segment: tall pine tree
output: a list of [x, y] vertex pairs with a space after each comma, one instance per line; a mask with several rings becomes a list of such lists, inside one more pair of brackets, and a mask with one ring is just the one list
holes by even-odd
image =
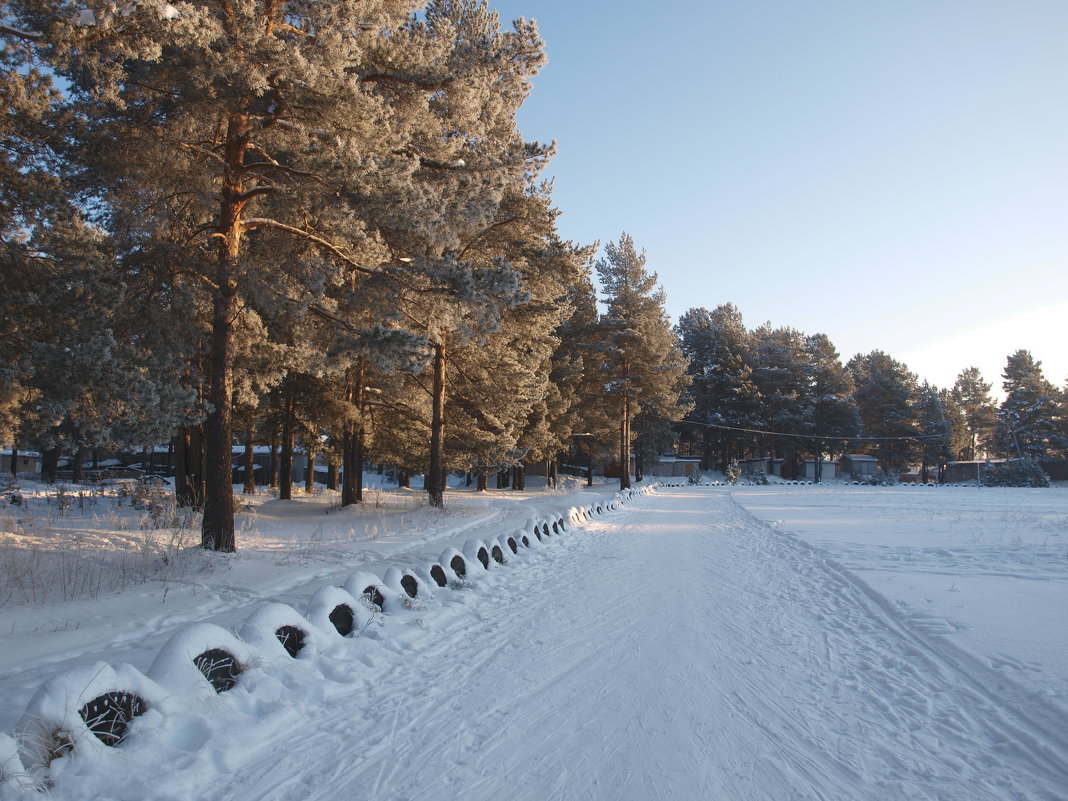
[[1060, 393], [1045, 377], [1041, 365], [1027, 350], [1019, 350], [1008, 357], [1003, 374], [1003, 389], [1006, 395], [997, 413], [995, 435], [999, 450], [1012, 457], [1046, 458], [1051, 451], [1065, 448], [1058, 425], [1061, 412]]
[[679, 348], [664, 307], [664, 293], [657, 285], [657, 274], [645, 271], [645, 252], [638, 253], [631, 237], [623, 232], [618, 243], [609, 242], [605, 247], [605, 257], [597, 261], [596, 268], [605, 296], [606, 311], [600, 319], [601, 338], [594, 368], [601, 378], [605, 394], [615, 403], [621, 490], [629, 487], [633, 420], [640, 412], [674, 421], [681, 418], [686, 407], [680, 403], [680, 396], [688, 384], [687, 361]]

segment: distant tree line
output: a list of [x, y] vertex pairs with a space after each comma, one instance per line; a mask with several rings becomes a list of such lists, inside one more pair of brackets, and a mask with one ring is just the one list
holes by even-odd
[[[520, 19], [507, 28], [482, 1], [337, 0], [327, 3], [140, 2], [9, 0], [0, 14], [0, 92], [8, 112], [0, 117], [0, 292], [0, 441], [43, 451], [52, 470], [62, 453], [77, 461], [91, 447], [173, 444], [179, 502], [202, 507], [204, 547], [234, 550], [233, 447], [244, 442], [250, 483], [252, 445], [272, 443], [278, 454], [281, 498], [293, 494], [290, 465], [296, 448], [325, 458], [345, 504], [361, 502], [363, 465], [369, 460], [423, 475], [429, 503], [441, 506], [447, 470], [469, 471], [484, 488], [495, 473], [522, 486], [524, 465], [545, 460], [554, 474], [557, 456], [577, 447], [621, 454], [625, 487], [632, 440], [650, 449], [669, 441], [687, 376], [655, 279], [627, 234], [594, 266], [596, 247], [562, 240], [543, 171], [554, 148], [522, 139], [515, 116], [546, 56], [535, 25]], [[594, 268], [606, 291], [597, 298]]]
[[713, 310], [694, 308], [682, 315], [675, 328], [683, 353], [688, 358], [691, 383], [686, 395], [693, 408], [679, 428], [682, 450], [701, 454], [706, 467], [724, 467], [731, 460], [749, 458], [832, 457], [852, 450], [877, 456], [883, 470], [892, 474], [917, 465], [924, 480], [937, 476], [948, 461], [1001, 457], [1061, 460], [1068, 456], [1068, 393], [1051, 384], [1029, 352], [1021, 349], [1009, 356], [1002, 377], [1004, 400], [998, 405], [977, 367], [963, 369], [951, 388], [939, 388], [920, 381], [905, 365], [881, 351], [855, 355], [844, 364], [829, 338], [822, 334], [807, 335], [790, 327], [777, 328], [767, 324], [748, 331], [737, 308], [727, 303]]

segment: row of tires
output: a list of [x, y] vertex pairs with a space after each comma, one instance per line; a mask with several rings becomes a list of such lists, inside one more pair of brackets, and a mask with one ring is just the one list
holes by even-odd
[[265, 665], [324, 651], [332, 640], [359, 636], [377, 615], [385, 615], [425, 603], [435, 603], [438, 593], [465, 586], [476, 575], [504, 565], [511, 559], [569, 531], [572, 523], [580, 523], [617, 508], [636, 494], [648, 492], [652, 486], [618, 493], [610, 499], [570, 510], [552, 518], [531, 518], [523, 528], [489, 541], [469, 539], [461, 549], [448, 547], [436, 562], [410, 569], [389, 568], [382, 577], [366, 571], [353, 572], [342, 586], [323, 586], [311, 596], [304, 615], [285, 603], [263, 603], [233, 632], [211, 623], [195, 623], [177, 632], [160, 650], [146, 674], [128, 664], [97, 663], [68, 670], [45, 683], [35, 692], [12, 737], [0, 734], [0, 784], [15, 777], [39, 776], [53, 760], [77, 748], [111, 748], [125, 740], [131, 721], [150, 710], [180, 698], [224, 693], [235, 687], [250, 664]]
[[[774, 484], [760, 485], [776, 487], [781, 486], [821, 486], [825, 488], [829, 486], [882, 486], [856, 480], [844, 482], [834, 482], [818, 483], [811, 480], [785, 480]], [[944, 487], [973, 488], [977, 485], [974, 481], [962, 483], [912, 482], [903, 482], [892, 486], [912, 487], [916, 486], [931, 487]], [[689, 482], [681, 482], [663, 483], [659, 486], [670, 487], [705, 486], [731, 486], [728, 482], [712, 481], [694, 485]], [[752, 486], [747, 484], [743, 486]]]

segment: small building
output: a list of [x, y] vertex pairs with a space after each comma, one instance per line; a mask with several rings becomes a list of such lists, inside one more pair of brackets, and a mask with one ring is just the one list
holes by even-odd
[[876, 475], [879, 471], [879, 463], [877, 458], [864, 454], [843, 454], [838, 461], [837, 466], [837, 473], [851, 475]]
[[687, 456], [661, 455], [657, 464], [653, 465], [650, 471], [651, 475], [659, 477], [685, 477], [700, 469], [701, 461], [700, 456]]
[[[16, 457], [12, 449], [0, 449], [0, 476], [9, 476], [13, 473], [39, 476], [42, 469], [42, 455], [38, 452], [27, 452], [19, 451]], [[12, 470], [12, 458], [16, 458], [15, 470]]]
[[975, 482], [979, 476], [987, 474], [988, 466], [1005, 463], [1004, 459], [990, 460], [955, 461], [947, 463], [943, 469], [943, 483], [956, 483]]
[[[838, 466], [836, 462], [825, 459], [819, 460], [819, 481], [835, 480], [838, 470]], [[806, 458], [801, 466], [800, 473], [798, 477], [800, 479], [816, 482], [817, 478], [817, 460], [814, 458]]]
[[769, 475], [770, 474], [775, 474], [771, 472], [771, 459], [766, 458], [757, 458], [741, 459], [737, 460], [739, 467], [745, 472], [751, 474]]

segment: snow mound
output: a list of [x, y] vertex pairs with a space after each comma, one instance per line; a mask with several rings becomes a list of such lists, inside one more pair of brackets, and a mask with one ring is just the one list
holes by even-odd
[[443, 552], [440, 558], [440, 564], [449, 582], [463, 582], [468, 579], [468, 563], [463, 554], [458, 550], [454, 548], [447, 548]]
[[513, 555], [517, 554], [521, 543], [513, 533], [508, 535], [500, 535], [497, 541], [505, 555], [506, 559]]
[[265, 657], [277, 660], [306, 657], [318, 652], [326, 636], [289, 605], [280, 603], [268, 603], [255, 610], [240, 627], [238, 634]]
[[417, 599], [422, 602], [432, 598], [432, 591], [430, 585], [414, 571], [408, 570], [403, 571], [391, 566], [386, 572], [384, 579], [385, 585], [402, 601], [413, 601]]
[[310, 623], [325, 632], [334, 632], [340, 637], [358, 636], [370, 621], [372, 615], [365, 605], [360, 603], [350, 592], [341, 587], [330, 585], [318, 589], [309, 601], [307, 618]]
[[135, 718], [166, 705], [169, 693], [131, 665], [123, 664], [114, 667], [102, 662], [75, 668], [57, 676], [42, 685], [31, 699], [24, 714], [16, 726], [15, 733], [22, 764], [31, 771], [45, 768], [74, 751], [90, 754], [108, 751], [124, 739]]
[[491, 562], [490, 552], [485, 543], [480, 540], [471, 539], [465, 542], [463, 548], [462, 552], [469, 566], [475, 567], [481, 564], [482, 570], [489, 570]]
[[356, 571], [349, 576], [344, 585], [346, 590], [358, 599], [363, 601], [365, 606], [372, 611], [376, 610], [386, 612], [395, 611], [400, 602], [395, 593], [388, 588], [379, 577], [372, 573], [365, 571]]
[[231, 689], [238, 676], [255, 657], [248, 644], [220, 626], [208, 623], [197, 623], [180, 630], [161, 648], [147, 673], [155, 682], [173, 692], [191, 695], [209, 696]]

